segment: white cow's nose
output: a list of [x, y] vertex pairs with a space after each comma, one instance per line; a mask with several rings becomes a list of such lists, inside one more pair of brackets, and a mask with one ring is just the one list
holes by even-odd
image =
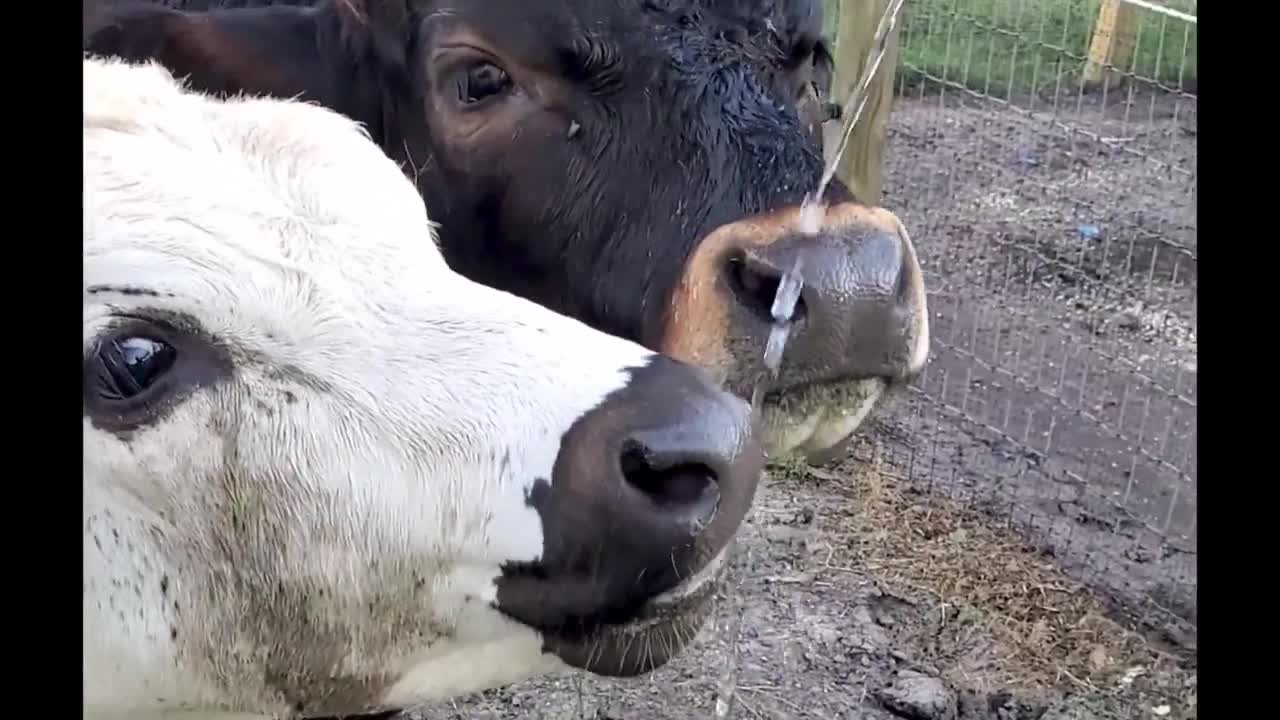
[[715, 387], [704, 373], [662, 356], [655, 356], [647, 366], [634, 371], [629, 383], [581, 419], [565, 434], [550, 483], [538, 483], [528, 501], [542, 517], [545, 544], [542, 561], [504, 576], [499, 589], [499, 608], [521, 621], [539, 628], [560, 628], [566, 624], [618, 621], [653, 597], [672, 588], [725, 547], [737, 531], [753, 499], [764, 461], [747, 403]]

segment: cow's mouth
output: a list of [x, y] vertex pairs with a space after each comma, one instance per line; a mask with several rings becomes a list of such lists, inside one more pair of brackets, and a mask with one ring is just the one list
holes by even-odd
[[763, 427], [766, 448], [770, 458], [775, 460], [788, 456], [799, 456], [811, 464], [822, 464], [843, 454], [858, 429], [891, 397], [895, 395], [905, 383], [882, 377], [845, 380], [832, 383], [816, 383], [782, 389], [766, 394], [763, 405]]
[[673, 588], [649, 600], [624, 623], [594, 623], [579, 629], [539, 628], [543, 635], [545, 649], [570, 666], [602, 676], [628, 677], [647, 673], [664, 665], [681, 652], [695, 637], [710, 613], [717, 590], [721, 587], [729, 566], [727, 557], [732, 547], [731, 543], [700, 570]]

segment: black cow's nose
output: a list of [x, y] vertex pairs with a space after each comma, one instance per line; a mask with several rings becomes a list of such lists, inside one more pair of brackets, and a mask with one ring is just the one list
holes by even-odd
[[770, 311], [783, 275], [796, 267], [804, 284], [790, 318], [793, 326], [783, 360], [786, 374], [810, 381], [855, 377], [911, 378], [922, 370], [927, 343], [924, 284], [910, 241], [896, 230], [875, 224], [832, 221], [813, 234], [789, 233], [765, 245], [749, 246], [729, 256], [728, 280], [738, 305], [770, 324]]
[[645, 366], [632, 370], [627, 384], [578, 420], [564, 437], [549, 483], [538, 483], [528, 502], [541, 516], [544, 544], [539, 562], [507, 575], [500, 584], [499, 608], [534, 627], [559, 628], [568, 623], [622, 620], [656, 595], [675, 587], [727, 546], [737, 532], [752, 501], [764, 461], [748, 404], [713, 385], [704, 372], [662, 356], [654, 356]]

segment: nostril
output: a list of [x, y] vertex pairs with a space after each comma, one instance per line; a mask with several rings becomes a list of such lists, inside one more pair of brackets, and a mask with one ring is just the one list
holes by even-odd
[[712, 520], [719, 506], [720, 494], [717, 479], [713, 470], [704, 463], [676, 458], [664, 458], [641, 443], [632, 441], [625, 446], [620, 459], [622, 473], [626, 482], [648, 497], [661, 511], [679, 522], [693, 526], [695, 532]]
[[[729, 284], [738, 302], [766, 323], [773, 324], [772, 309], [781, 282], [782, 272], [770, 266], [744, 256], [731, 258], [728, 266]], [[797, 300], [789, 320], [794, 323], [806, 317], [807, 310], [803, 294]]]

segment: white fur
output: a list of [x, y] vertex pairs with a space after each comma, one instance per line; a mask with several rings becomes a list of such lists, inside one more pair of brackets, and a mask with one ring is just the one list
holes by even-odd
[[[195, 390], [155, 423], [121, 436], [84, 420], [84, 690], [86, 717], [138, 717], [182, 709], [287, 716], [295, 711], [281, 684], [301, 694], [331, 690], [321, 680], [264, 678], [282, 664], [332, 660], [332, 673], [369, 686], [368, 705], [400, 706], [509, 682], [561, 666], [540, 652], [538, 636], [489, 609], [500, 563], [540, 556], [541, 521], [523, 500], [535, 478], [549, 478], [561, 436], [572, 423], [626, 381], [625, 370], [652, 357], [646, 350], [454, 274], [427, 238], [431, 231], [420, 197], [402, 173], [354, 124], [334, 113], [302, 103], [246, 99], [220, 101], [183, 91], [161, 67], [84, 61], [84, 349], [89, 354], [117, 316], [165, 311], [186, 314], [231, 350], [236, 364], [231, 379]], [[101, 285], [143, 287], [159, 297], [89, 291]]]

